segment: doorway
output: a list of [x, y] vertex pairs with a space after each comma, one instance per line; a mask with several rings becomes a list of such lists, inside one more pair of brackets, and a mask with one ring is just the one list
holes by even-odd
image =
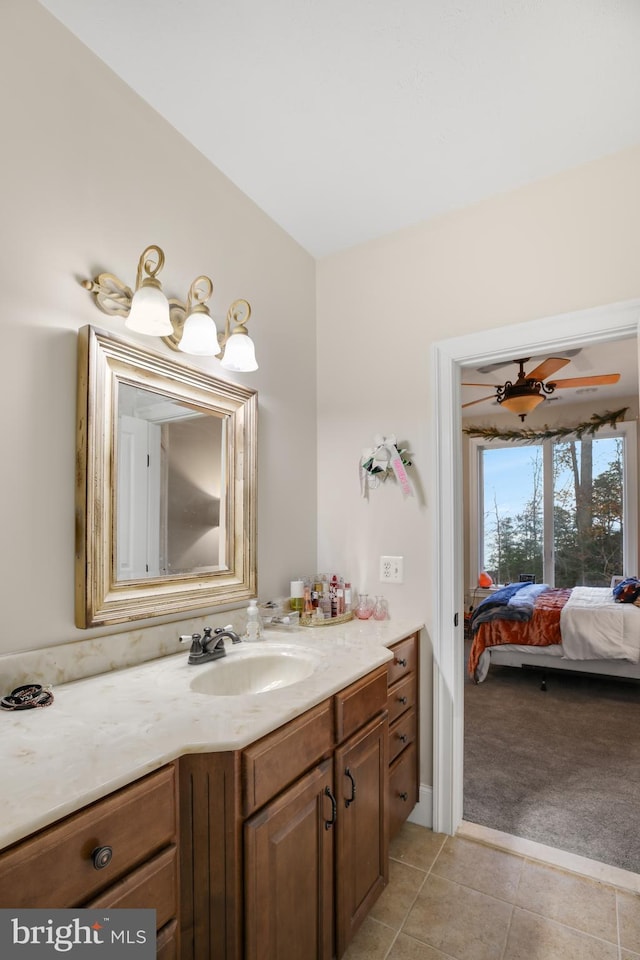
[[432, 483], [433, 547], [433, 606], [432, 639], [434, 656], [433, 693], [434, 758], [433, 775], [433, 827], [435, 831], [453, 835], [462, 822], [463, 806], [463, 691], [464, 673], [463, 614], [462, 444], [460, 370], [463, 365], [481, 365], [492, 361], [509, 360], [516, 355], [558, 354], [571, 348], [639, 336], [640, 299], [471, 334], [435, 343], [431, 355], [431, 401], [434, 448]]

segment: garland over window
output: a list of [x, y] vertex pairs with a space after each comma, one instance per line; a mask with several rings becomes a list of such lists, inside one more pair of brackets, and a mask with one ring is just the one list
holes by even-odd
[[583, 435], [592, 436], [603, 427], [610, 426], [615, 428], [617, 423], [623, 419], [629, 408], [626, 407], [614, 412], [606, 412], [602, 414], [593, 414], [589, 420], [571, 427], [559, 427], [553, 428], [545, 426], [538, 430], [527, 428], [516, 430], [501, 430], [496, 427], [482, 427], [474, 426], [463, 428], [463, 432], [471, 437], [478, 437], [487, 440], [498, 440], [531, 443], [571, 436], [582, 439]]

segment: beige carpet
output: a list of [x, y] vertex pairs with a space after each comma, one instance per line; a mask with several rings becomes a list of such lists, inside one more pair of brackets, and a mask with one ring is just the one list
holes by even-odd
[[464, 819], [469, 821], [640, 873], [640, 682], [599, 679], [548, 671], [546, 692], [541, 691], [539, 672], [494, 666], [483, 684], [465, 684], [465, 740]]

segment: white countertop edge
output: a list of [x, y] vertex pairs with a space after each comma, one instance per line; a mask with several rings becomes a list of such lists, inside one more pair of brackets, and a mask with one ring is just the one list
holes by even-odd
[[[20, 711], [0, 711], [2, 773], [0, 799], [3, 815], [0, 825], [0, 850], [186, 754], [240, 750], [313, 707], [391, 659], [387, 647], [422, 628], [420, 622], [400, 619], [381, 622], [355, 620], [330, 627], [265, 630], [265, 640], [250, 646], [267, 650], [270, 643], [286, 644], [312, 651], [319, 663], [311, 677], [276, 690], [248, 696], [215, 697], [191, 691], [190, 682], [203, 667], [188, 665], [186, 652], [54, 687], [54, 703], [48, 708]], [[238, 649], [227, 645], [229, 660]]]

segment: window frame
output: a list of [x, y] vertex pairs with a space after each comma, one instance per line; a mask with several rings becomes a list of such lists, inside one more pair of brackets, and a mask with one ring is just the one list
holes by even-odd
[[[486, 448], [508, 448], [514, 446], [541, 446], [543, 463], [543, 581], [553, 587], [555, 581], [554, 558], [554, 545], [552, 532], [553, 510], [546, 507], [548, 503], [553, 504], [553, 479], [552, 462], [553, 444], [562, 440], [544, 440], [537, 444], [512, 441], [488, 441], [478, 437], [471, 437], [468, 442], [469, 486], [469, 517], [468, 544], [470, 591], [477, 588], [479, 574], [482, 570], [482, 546], [484, 539], [483, 469], [481, 451]], [[623, 469], [623, 576], [638, 576], [638, 449], [636, 421], [623, 421], [612, 427], [601, 428], [592, 439], [611, 438], [622, 438], [624, 446]]]

